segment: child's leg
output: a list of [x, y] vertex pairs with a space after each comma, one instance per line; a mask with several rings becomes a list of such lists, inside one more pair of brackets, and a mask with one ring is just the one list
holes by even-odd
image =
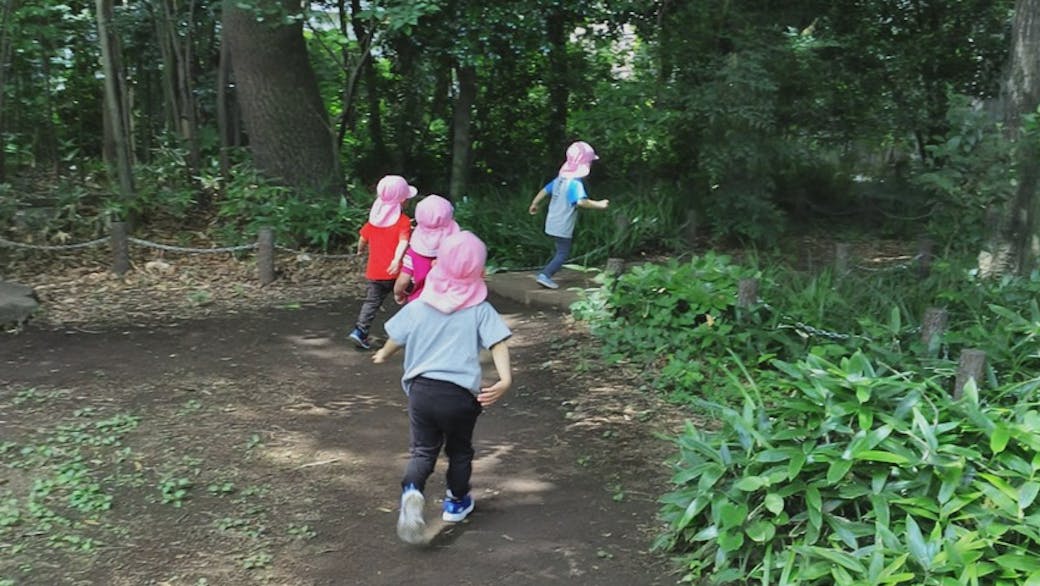
[[454, 411], [441, 422], [444, 427], [446, 441], [445, 452], [448, 459], [448, 469], [446, 475], [446, 484], [454, 497], [459, 498], [466, 496], [470, 490], [470, 480], [472, 472], [472, 461], [475, 453], [472, 443], [474, 428], [482, 409], [474, 396], [466, 390], [464, 395], [457, 393], [452, 396]]
[[419, 377], [412, 382], [409, 392], [408, 408], [410, 427], [410, 457], [402, 482], [402, 488], [412, 485], [424, 493], [426, 481], [434, 469], [444, 438], [437, 421], [438, 397], [435, 381]]
[[357, 320], [356, 327], [363, 333], [367, 335], [377, 312], [385, 299], [393, 290], [394, 280], [380, 281], [367, 281], [366, 292], [366, 296], [362, 304]]
[[542, 270], [541, 274], [551, 278], [563, 265], [569, 257], [572, 243], [572, 239], [568, 238], [553, 237], [555, 241], [555, 245], [556, 251], [554, 256]]

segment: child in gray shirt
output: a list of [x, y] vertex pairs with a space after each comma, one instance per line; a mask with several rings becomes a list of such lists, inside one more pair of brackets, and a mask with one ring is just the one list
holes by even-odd
[[[411, 436], [409, 460], [402, 483], [401, 508], [397, 528], [399, 538], [414, 545], [425, 542], [425, 523], [423, 516], [425, 482], [433, 471], [442, 445], [448, 458], [447, 489], [442, 518], [450, 522], [460, 522], [475, 508], [470, 488], [473, 455], [472, 436], [476, 421], [483, 408], [497, 402], [512, 384], [507, 338], [512, 334], [501, 317], [486, 299], [488, 290], [483, 279], [487, 248], [472, 232], [461, 232], [445, 239], [439, 249], [437, 262], [427, 276], [423, 291], [415, 301], [406, 305], [384, 325], [389, 339], [373, 358], [373, 362], [381, 363], [403, 347], [405, 352], [402, 385], [407, 396]], [[479, 355], [481, 348], [490, 349], [499, 381], [482, 388]]]

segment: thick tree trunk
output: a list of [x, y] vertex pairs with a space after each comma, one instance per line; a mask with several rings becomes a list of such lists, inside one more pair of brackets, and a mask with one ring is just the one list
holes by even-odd
[[[290, 19], [270, 19], [259, 23], [254, 12], [241, 9], [235, 0], [224, 0], [224, 39], [229, 45], [236, 83], [236, 93], [248, 134], [255, 164], [262, 172], [292, 187], [338, 195], [343, 191], [344, 183], [335, 149], [330, 120], [320, 95], [316, 77], [310, 63], [299, 19], [288, 25], [280, 23]], [[287, 16], [299, 15], [300, 3], [289, 0], [263, 0], [256, 3], [258, 7], [284, 11]]]
[[[1040, 256], [1040, 154], [1034, 140], [1018, 140], [1018, 184], [1016, 193], [1007, 212], [1003, 236], [990, 252], [997, 270], [1009, 269], [1021, 275], [1028, 275], [1035, 267]], [[1009, 66], [1003, 89], [1005, 126], [1009, 139], [1016, 140], [1020, 136], [1023, 116], [1035, 112], [1040, 101], [1040, 8], [1040, 0], [1017, 0], [1012, 25], [1012, 43]]]
[[127, 115], [122, 111], [127, 101], [123, 94], [123, 86], [119, 79], [115, 45], [108, 27], [112, 17], [112, 0], [96, 0], [98, 33], [104, 79], [105, 110], [107, 114], [108, 124], [112, 134], [121, 199], [128, 202], [134, 192], [130, 150], [130, 144], [128, 137]]
[[453, 146], [449, 192], [452, 199], [456, 200], [465, 194], [468, 185], [472, 143], [471, 132], [472, 111], [477, 95], [477, 78], [475, 68], [471, 66], [464, 66], [457, 69], [459, 92], [455, 103], [453, 117]]

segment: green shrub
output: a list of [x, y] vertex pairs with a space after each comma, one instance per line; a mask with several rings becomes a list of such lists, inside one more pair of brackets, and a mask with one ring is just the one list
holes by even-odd
[[[1008, 407], [981, 403], [973, 385], [967, 386], [963, 400], [954, 403], [934, 382], [874, 365], [860, 352], [833, 363], [813, 354], [796, 363], [775, 362], [780, 375], [735, 384], [746, 397], [742, 410], [720, 407], [722, 428], [713, 434], [690, 427], [676, 440], [682, 454], [673, 479], [676, 489], [661, 499], [668, 528], [656, 547], [680, 555], [687, 581], [708, 584], [895, 584], [936, 585], [1037, 583], [1040, 579], [1040, 508], [1035, 501], [1040, 489], [1040, 413], [1032, 400], [1012, 401]], [[1009, 397], [1030, 396], [1040, 385], [1038, 379], [1000, 391]], [[766, 405], [758, 396], [773, 394], [785, 399]]]

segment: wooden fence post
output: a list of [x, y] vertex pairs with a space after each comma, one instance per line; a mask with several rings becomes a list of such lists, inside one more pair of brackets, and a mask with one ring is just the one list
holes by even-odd
[[258, 233], [257, 260], [258, 274], [261, 286], [265, 286], [274, 281], [275, 277], [274, 262], [274, 237], [273, 230], [269, 227], [261, 227]]
[[624, 259], [612, 257], [607, 259], [605, 270], [606, 273], [613, 275], [620, 275], [624, 270]]
[[937, 355], [941, 340], [942, 335], [946, 329], [948, 318], [947, 311], [940, 308], [930, 307], [925, 310], [922, 320], [921, 331], [921, 339], [927, 349], [927, 354], [932, 357]]
[[919, 240], [917, 252], [917, 273], [920, 278], [925, 278], [929, 276], [933, 258], [934, 242], [931, 238], [924, 237]]
[[964, 387], [969, 380], [974, 380], [977, 386], [981, 383], [985, 366], [985, 362], [986, 356], [984, 351], [977, 349], [964, 349], [961, 353], [955, 379], [954, 394], [953, 392], [954, 399], [960, 399]]
[[849, 272], [850, 250], [850, 243], [836, 243], [835, 248], [834, 268], [836, 276], [841, 276], [846, 274]]
[[126, 223], [122, 221], [112, 221], [110, 227], [110, 240], [112, 255], [112, 271], [116, 274], [122, 276], [129, 270], [129, 247], [127, 229]]
[[758, 279], [752, 278], [746, 278], [740, 280], [738, 284], [738, 293], [737, 306], [744, 309], [752, 307], [758, 301]]

